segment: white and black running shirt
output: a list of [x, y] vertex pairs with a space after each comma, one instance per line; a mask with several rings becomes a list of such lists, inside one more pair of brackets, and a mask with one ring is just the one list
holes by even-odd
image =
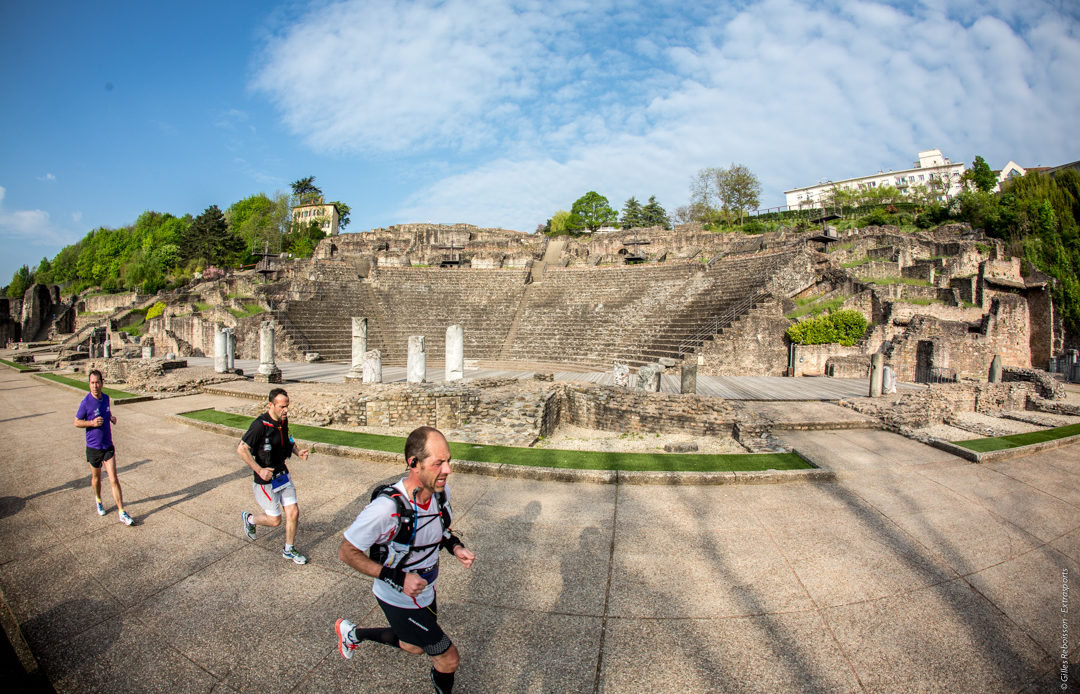
[[[385, 496], [378, 496], [366, 506], [344, 533], [345, 539], [357, 549], [366, 553], [371, 545], [388, 543], [398, 529], [397, 508], [395, 501]], [[440, 518], [438, 501], [433, 493], [426, 507], [416, 504], [416, 536], [412, 544], [414, 548], [435, 545], [426, 549], [415, 549], [397, 566], [413, 573], [422, 573], [437, 566], [443, 529]], [[395, 606], [414, 609], [428, 606], [434, 601], [436, 580], [431, 580], [418, 597], [414, 599], [396, 590], [384, 581], [377, 579], [373, 583], [373, 593], [378, 599]], [[407, 498], [403, 479], [393, 486]], [[449, 504], [449, 487], [445, 493]], [[417, 561], [421, 555], [426, 555], [423, 560]]]

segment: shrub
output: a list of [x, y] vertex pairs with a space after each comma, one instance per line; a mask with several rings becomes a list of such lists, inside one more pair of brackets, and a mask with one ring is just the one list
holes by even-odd
[[166, 306], [165, 302], [161, 301], [158, 301], [150, 307], [146, 314], [146, 320], [150, 320], [163, 314]]
[[890, 217], [883, 209], [876, 209], [871, 212], [859, 220], [858, 224], [860, 227], [875, 226], [883, 226], [891, 223]]
[[838, 343], [845, 346], [854, 346], [867, 330], [867, 321], [860, 312], [853, 310], [840, 310], [796, 323], [788, 328], [786, 335], [791, 342], [799, 344], [825, 344]]

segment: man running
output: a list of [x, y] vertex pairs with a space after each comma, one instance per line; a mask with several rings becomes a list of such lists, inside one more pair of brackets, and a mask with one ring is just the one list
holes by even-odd
[[[436, 579], [439, 573], [439, 547], [451, 553], [468, 569], [476, 557], [450, 530], [451, 516], [445, 482], [450, 473], [450, 451], [445, 437], [433, 427], [420, 427], [410, 434], [404, 447], [408, 475], [385, 493], [378, 494], [345, 531], [338, 557], [355, 570], [375, 578], [372, 591], [389, 622], [389, 628], [359, 629], [346, 618], [336, 622], [339, 650], [345, 658], [351, 658], [355, 648], [363, 641], [377, 642], [415, 654], [428, 654], [432, 659], [431, 679], [438, 694], [450, 694], [459, 661], [459, 652], [437, 622]], [[382, 564], [364, 554], [373, 546], [387, 546]], [[398, 536], [402, 515], [408, 515], [408, 538]]]
[[285, 460], [294, 454], [307, 461], [309, 449], [300, 449], [289, 434], [287, 420], [289, 401], [288, 393], [283, 388], [274, 388], [269, 393], [267, 411], [254, 420], [238, 445], [237, 454], [254, 472], [253, 490], [255, 498], [262, 512], [255, 516], [245, 510], [242, 514], [244, 532], [250, 540], [256, 540], [256, 526], [279, 527], [283, 512], [285, 517], [285, 542], [282, 557], [304, 565], [308, 558], [296, 551], [294, 544], [299, 515], [295, 488], [291, 480]]
[[103, 464], [110, 482], [113, 497], [117, 507], [119, 520], [130, 527], [135, 521], [124, 511], [122, 492], [116, 470], [115, 450], [111, 434], [111, 425], [116, 424], [117, 418], [112, 414], [110, 397], [103, 393], [103, 378], [99, 369], [90, 370], [88, 379], [89, 393], [82, 399], [73, 422], [76, 427], [85, 429], [86, 451], [86, 459], [91, 467], [91, 484], [96, 500], [96, 509], [99, 516], [105, 516], [106, 512], [101, 499], [101, 471]]

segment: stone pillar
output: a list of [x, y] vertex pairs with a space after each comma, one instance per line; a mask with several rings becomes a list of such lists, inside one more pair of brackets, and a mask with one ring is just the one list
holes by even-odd
[[636, 388], [650, 392], [659, 392], [660, 388], [660, 378], [663, 368], [660, 364], [648, 364], [643, 366], [639, 367], [637, 374], [637, 381]]
[[883, 368], [883, 355], [880, 353], [874, 353], [871, 358], [871, 365], [869, 395], [871, 397], [880, 397], [882, 394]]
[[367, 339], [368, 323], [366, 317], [351, 317], [351, 334], [352, 338], [351, 353], [351, 362], [350, 371], [348, 377], [354, 379], [363, 377], [365, 359], [368, 351], [367, 346]]
[[991, 365], [988, 379], [990, 383], [1000, 383], [1002, 380], [1002, 364], [1000, 355], [994, 355]]
[[154, 339], [149, 336], [142, 337], [142, 359], [147, 360], [152, 359], [154, 355]]
[[381, 352], [378, 350], [372, 350], [365, 353], [362, 366], [362, 375], [363, 383], [383, 383], [381, 357]]
[[408, 340], [407, 375], [407, 383], [424, 383], [426, 380], [426, 353], [425, 336], [420, 335], [418, 336], [410, 336]]
[[680, 392], [684, 394], [692, 394], [696, 393], [697, 377], [697, 363], [683, 362], [680, 369], [681, 383]]
[[236, 340], [234, 328], [224, 328], [223, 331], [226, 336], [225, 352], [226, 358], [226, 371], [230, 373], [235, 373], [235, 346]]
[[450, 325], [446, 331], [445, 360], [445, 382], [463, 379], [464, 371], [464, 334], [462, 325]]
[[274, 355], [274, 329], [272, 321], [263, 321], [260, 328], [260, 365], [253, 379], [260, 382], [279, 383], [283, 382], [280, 369], [276, 365]]
[[111, 344], [111, 340], [107, 337], [103, 345], [103, 358], [111, 358], [112, 354]]
[[617, 360], [613, 360], [613, 378], [615, 387], [628, 388], [630, 381], [630, 370], [628, 365], [625, 361]]
[[227, 336], [221, 325], [214, 325], [214, 369], [216, 373], [225, 373], [227, 370]]

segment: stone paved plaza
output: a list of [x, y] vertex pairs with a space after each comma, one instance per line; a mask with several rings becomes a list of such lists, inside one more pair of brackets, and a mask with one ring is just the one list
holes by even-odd
[[[471, 571], [446, 561], [440, 581], [440, 619], [463, 653], [455, 692], [1060, 692], [1063, 571], [1074, 586], [1080, 576], [1080, 444], [980, 466], [889, 433], [860, 430], [779, 433], [810, 460], [836, 472], [837, 481], [691, 486], [621, 485], [518, 480], [460, 473], [450, 478], [458, 530], [479, 557]], [[226, 396], [192, 395], [117, 406], [115, 435], [127, 509], [138, 521], [130, 528], [94, 513], [81, 431], [71, 426], [79, 394], [3, 368], [0, 373], [1, 426], [10, 451], [0, 465], [1, 608], [16, 651], [24, 645], [58, 692], [428, 692], [426, 661], [368, 643], [348, 662], [337, 653], [333, 624], [341, 616], [371, 627], [383, 622], [366, 580], [336, 559], [341, 532], [361, 508], [373, 483], [403, 472], [404, 465], [332, 457], [318, 452], [292, 466], [302, 512], [297, 546], [311, 558], [302, 568], [280, 558], [282, 531], [265, 532], [252, 544], [240, 533], [239, 510], [253, 507], [248, 473], [235, 454], [237, 438], [191, 428], [171, 417], [177, 412], [233, 404]], [[1075, 596], [1067, 617], [1075, 685], [1080, 604]]]

